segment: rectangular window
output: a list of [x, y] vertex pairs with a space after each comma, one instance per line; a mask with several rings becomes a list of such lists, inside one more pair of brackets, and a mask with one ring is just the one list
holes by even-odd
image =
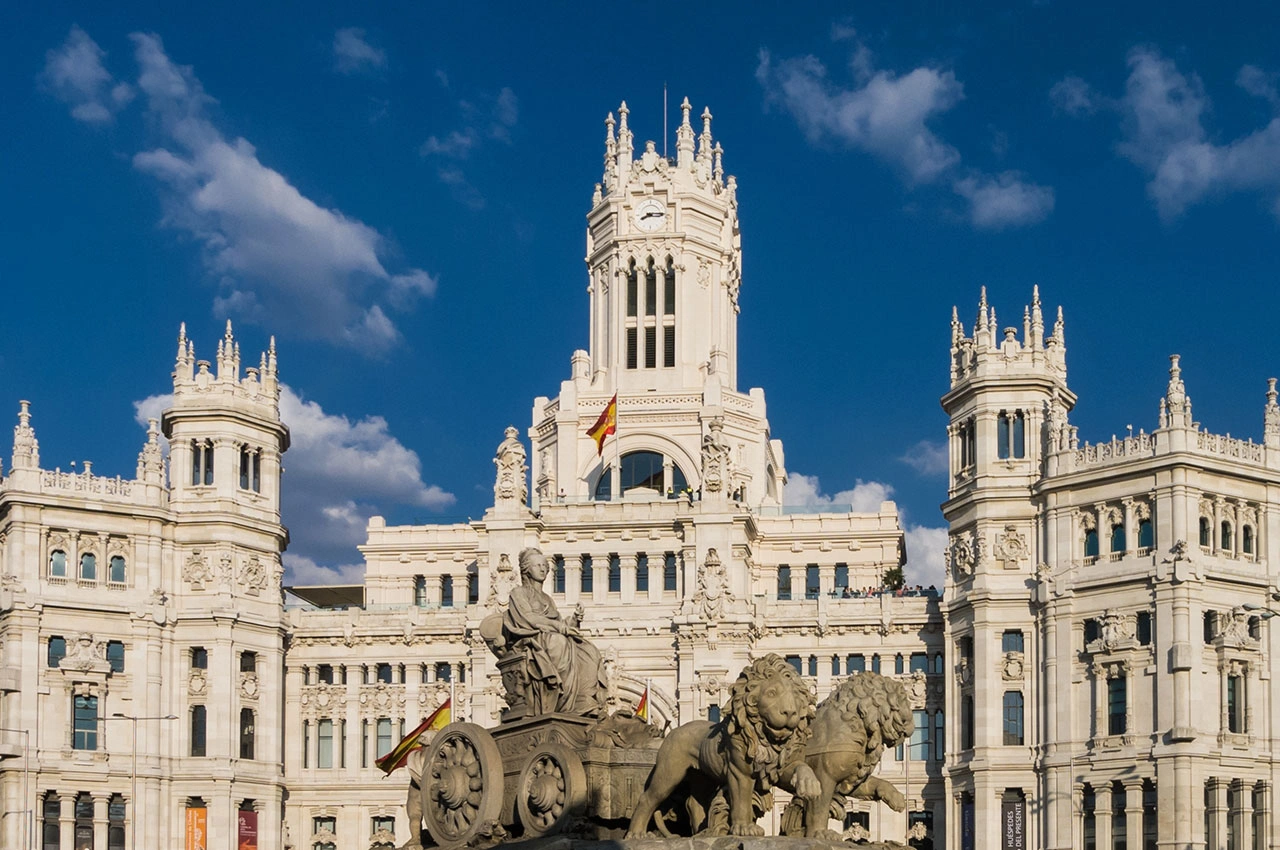
[[304, 769], [309, 768], [310, 762], [310, 722], [307, 720], [303, 720], [302, 729], [302, 766]]
[[194, 757], [202, 757], [206, 755], [206, 740], [207, 710], [204, 705], [194, 705], [190, 711], [190, 755]]
[[468, 572], [467, 579], [467, 605], [476, 605], [479, 601], [479, 580], [477, 571]]
[[638, 593], [647, 593], [649, 589], [649, 562], [647, 554], [641, 553], [637, 556], [636, 579], [636, 584], [635, 588]]
[[646, 270], [645, 279], [645, 316], [656, 316], [656, 302], [657, 298], [656, 283], [656, 271], [651, 264]]
[[816, 655], [810, 655], [808, 658], [808, 675], [815, 678], [818, 674], [818, 659]]
[[256, 652], [252, 651], [243, 651], [240, 655], [240, 672], [256, 672], [257, 656]]
[[334, 682], [334, 672], [332, 664], [320, 664], [317, 668], [317, 678], [319, 683], [332, 685]]
[[637, 292], [637, 274], [633, 265], [629, 270], [627, 276], [627, 287], [626, 291], [627, 307], [627, 317], [633, 317], [637, 316], [638, 293]]
[[42, 806], [42, 850], [61, 850], [60, 829], [61, 800], [55, 793], [51, 791], [46, 794]]
[[369, 721], [361, 719], [361, 768], [368, 768], [369, 738]]
[[553, 592], [561, 594], [565, 593], [565, 564], [563, 556], [558, 555], [553, 558], [554, 567]]
[[67, 558], [66, 553], [60, 550], [55, 550], [51, 553], [50, 560], [50, 577], [65, 578], [67, 574]]
[[255, 759], [256, 718], [254, 711], [248, 708], [242, 708], [240, 712], [240, 758], [250, 760]]
[[1024, 703], [1023, 694], [1019, 691], [1008, 691], [1004, 693], [1003, 704], [1003, 745], [1008, 746], [1020, 746], [1024, 744]]
[[108, 817], [107, 850], [125, 850], [125, 821], [126, 809], [124, 798], [118, 794], [113, 794], [108, 801]]
[[98, 736], [98, 697], [88, 695], [76, 695], [73, 699], [73, 749], [80, 750], [97, 750]]
[[961, 750], [974, 749], [974, 702], [972, 695], [964, 695], [961, 699]]
[[347, 720], [341, 720], [339, 727], [339, 734], [337, 747], [339, 753], [340, 767], [345, 769], [347, 766], [346, 752]]
[[1124, 734], [1126, 730], [1127, 692], [1127, 683], [1125, 677], [1121, 676], [1107, 679], [1108, 709], [1108, 735], [1114, 735]]
[[904, 672], [904, 657], [901, 653], [895, 655], [894, 670], [895, 675], [902, 675]]
[[934, 759], [940, 762], [945, 759], [945, 716], [943, 710], [938, 710], [934, 716]]
[[677, 580], [678, 580], [675, 554], [669, 552], [664, 554], [664, 583], [663, 587], [665, 592], [673, 592], [677, 590]]
[[914, 673], [928, 673], [929, 664], [927, 654], [922, 652], [917, 652], [910, 655], [909, 672]]
[[616, 554], [609, 554], [608, 566], [607, 589], [609, 593], [620, 593], [621, 589], [621, 570], [620, 557]]
[[779, 565], [777, 572], [777, 599], [781, 601], [787, 601], [791, 599], [791, 574], [789, 565]]
[[1006, 412], [1002, 411], [999, 415], [997, 420], [998, 424], [998, 431], [997, 438], [999, 459], [1008, 459], [1010, 456], [1010, 420], [1009, 416]]
[[1018, 630], [1005, 630], [1002, 635], [1002, 644], [1001, 651], [1007, 653], [1012, 652], [1016, 652], [1020, 653], [1024, 652], [1024, 636], [1022, 631]]
[[1086, 645], [1099, 639], [1100, 635], [1100, 625], [1097, 619], [1090, 618], [1083, 621], [1083, 638]]
[[453, 577], [450, 575], [443, 575], [440, 581], [441, 607], [453, 607], [453, 602], [454, 598], [453, 591]]
[[593, 592], [594, 580], [594, 570], [593, 561], [590, 555], [583, 555], [581, 559], [580, 593], [584, 594], [589, 594]]
[[393, 678], [392, 665], [388, 663], [378, 663], [375, 667], [375, 679], [377, 683], [389, 684], [393, 684]]
[[805, 583], [805, 598], [808, 600], [816, 600], [820, 593], [820, 571], [818, 565], [812, 564], [806, 566]]
[[418, 607], [424, 607], [428, 604], [426, 588], [426, 580], [424, 575], [416, 575], [414, 578], [414, 605]]
[[390, 751], [393, 745], [392, 738], [392, 721], [388, 718], [379, 718], [377, 721], [377, 744], [376, 757], [380, 758]]
[[801, 656], [797, 655], [787, 655], [785, 659], [786, 663], [792, 666], [796, 673], [803, 676], [803, 668]]
[[448, 662], [437, 662], [435, 668], [436, 680], [442, 682], [450, 682], [452, 678], [452, 665]]
[[1136, 633], [1137, 639], [1140, 645], [1147, 646], [1151, 644], [1152, 640], [1152, 617], [1150, 611], [1143, 611], [1137, 613], [1136, 626]]
[[871, 661], [871, 671], [877, 674], [881, 674], [881, 657], [877, 654], [873, 654]]
[[1227, 700], [1228, 732], [1235, 734], [1242, 734], [1245, 730], [1243, 677], [1234, 675], [1227, 678]]
[[626, 369], [636, 369], [638, 361], [638, 328], [629, 326], [626, 330]]
[[1020, 410], [1015, 412], [1013, 420], [1013, 456], [1016, 458], [1025, 458], [1025, 413]]
[[371, 820], [371, 828], [373, 833], [377, 833], [381, 830], [385, 830], [389, 834], [394, 836], [395, 832], [395, 820], [394, 816], [374, 816]]
[[707, 709], [707, 719], [712, 723], [719, 723], [721, 718], [721, 709], [719, 705], [711, 704]]
[[66, 656], [66, 641], [64, 637], [60, 636], [51, 636], [48, 641], [47, 660], [47, 666], [50, 668], [58, 668], [63, 660]]
[[841, 675], [841, 668], [840, 657], [837, 655], [833, 655], [832, 658], [831, 672], [833, 677]]
[[124, 557], [120, 555], [113, 555], [109, 560], [109, 583], [122, 584], [126, 582], [126, 563]]
[[670, 260], [667, 267], [664, 271], [664, 291], [663, 293], [664, 315], [670, 316], [674, 316], [676, 312], [675, 305], [675, 269], [670, 267]]
[[329, 719], [320, 719], [317, 724], [317, 767], [323, 769], [333, 767], [333, 740], [334, 736], [333, 721]]
[[930, 736], [931, 728], [928, 713], [922, 709], [917, 709], [912, 712], [914, 720], [914, 727], [910, 740], [910, 747], [909, 758], [914, 761], [927, 761], [931, 754]]
[[670, 368], [675, 366], [675, 328], [672, 324], [663, 327], [663, 363], [664, 367]]
[[849, 654], [846, 659], [846, 674], [851, 674], [857, 672], [865, 672], [866, 668], [866, 662], [865, 657], [861, 654]]
[[125, 669], [125, 647], [122, 641], [108, 641], [106, 651], [106, 655], [110, 668], [113, 673], [123, 673]]
[[834, 580], [834, 589], [843, 596], [849, 588], [848, 575], [848, 565], [843, 563], [838, 563], [835, 565]]
[[656, 327], [649, 326], [644, 329], [645, 333], [645, 350], [644, 354], [645, 364], [645, 368], [656, 368]]

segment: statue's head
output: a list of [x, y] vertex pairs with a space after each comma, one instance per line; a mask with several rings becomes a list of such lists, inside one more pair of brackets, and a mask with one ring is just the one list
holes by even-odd
[[[522, 578], [528, 577], [540, 581], [546, 577], [547, 566], [545, 556], [537, 547], [527, 547], [519, 552], [518, 561]], [[533, 574], [540, 571], [542, 576]]]

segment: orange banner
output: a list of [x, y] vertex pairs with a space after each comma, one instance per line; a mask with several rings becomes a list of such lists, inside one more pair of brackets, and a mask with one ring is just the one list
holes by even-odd
[[186, 835], [185, 844], [186, 850], [207, 850], [207, 808], [187, 807], [186, 812]]

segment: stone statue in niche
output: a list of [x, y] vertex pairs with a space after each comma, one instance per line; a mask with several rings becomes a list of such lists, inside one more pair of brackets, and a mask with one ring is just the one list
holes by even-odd
[[731, 477], [732, 469], [730, 450], [723, 437], [723, 421], [717, 418], [709, 422], [709, 432], [703, 437], [702, 450], [702, 470], [703, 492], [708, 495], [720, 493], [725, 490]]
[[[549, 570], [547, 561], [541, 550], [526, 547], [518, 557], [522, 581], [510, 591], [506, 612], [492, 616], [481, 627], [482, 634], [496, 655], [511, 709], [522, 706], [520, 713], [524, 716], [558, 713], [595, 717], [604, 713], [607, 694], [607, 679], [599, 650], [578, 631], [583, 611], [580, 605], [567, 617], [561, 616], [552, 598], [541, 589]], [[500, 629], [495, 628], [494, 617], [500, 617]]]
[[504, 504], [523, 505], [527, 503], [528, 493], [526, 480], [527, 470], [527, 454], [523, 445], [519, 440], [519, 431], [514, 427], [509, 425], [505, 431], [505, 438], [498, 448], [494, 460], [497, 471], [495, 486], [495, 505]]
[[709, 548], [699, 578], [698, 588], [693, 598], [693, 602], [701, 611], [708, 621], [713, 622], [720, 620], [724, 613], [726, 606], [732, 599], [732, 594], [729, 588], [725, 569], [715, 548]]

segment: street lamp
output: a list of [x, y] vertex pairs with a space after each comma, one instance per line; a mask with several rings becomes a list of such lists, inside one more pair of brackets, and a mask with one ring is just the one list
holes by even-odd
[[136, 789], [137, 773], [137, 725], [139, 721], [166, 721], [178, 719], [176, 715], [152, 716], [134, 716], [116, 712], [111, 715], [111, 719], [125, 719], [131, 721], [132, 725], [131, 797], [132, 813], [130, 828], [130, 842], [132, 850], [136, 850], [139, 816], [139, 800]]
[[24, 835], [23, 846], [29, 850], [32, 846], [32, 822], [33, 812], [29, 795], [29, 765], [30, 743], [30, 730], [24, 729], [0, 728], [0, 732], [19, 733], [24, 736], [23, 767], [23, 801], [25, 818], [23, 827]]

